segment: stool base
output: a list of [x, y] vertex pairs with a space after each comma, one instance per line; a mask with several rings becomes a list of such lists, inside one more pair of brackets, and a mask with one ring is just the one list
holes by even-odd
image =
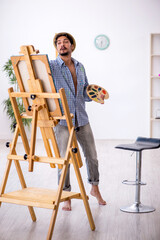
[[155, 208], [147, 206], [142, 205], [142, 204], [135, 203], [131, 205], [132, 206], [124, 207], [120, 208], [120, 210], [124, 212], [135, 213], [146, 213], [155, 211]]

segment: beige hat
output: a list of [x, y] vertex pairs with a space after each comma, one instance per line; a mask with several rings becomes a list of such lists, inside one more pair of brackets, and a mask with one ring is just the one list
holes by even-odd
[[61, 33], [56, 33], [53, 39], [53, 44], [56, 49], [57, 47], [56, 48], [57, 39], [62, 36], [66, 36], [74, 47], [73, 50], [74, 51], [76, 46], [76, 42], [73, 36], [70, 34], [66, 32], [59, 32]]

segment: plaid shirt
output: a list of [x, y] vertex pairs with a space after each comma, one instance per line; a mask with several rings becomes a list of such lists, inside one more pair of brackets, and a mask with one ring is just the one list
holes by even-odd
[[[58, 56], [56, 60], [52, 60], [50, 61], [50, 65], [54, 82], [55, 83], [56, 91], [58, 92], [60, 88], [64, 88], [68, 103], [70, 111], [70, 113], [73, 113], [74, 115], [73, 121], [73, 125], [77, 127], [85, 125], [89, 123], [88, 116], [85, 109], [85, 101], [91, 101], [86, 92], [86, 89], [88, 85], [88, 82], [86, 74], [83, 65], [76, 60], [72, 58], [73, 61], [75, 66], [77, 78], [77, 94], [75, 94], [75, 89], [71, 73], [69, 69], [65, 64], [63, 60]], [[68, 126], [65, 120], [61, 120], [60, 125]], [[61, 108], [63, 113], [62, 105], [60, 101]], [[76, 125], [75, 122], [75, 117], [76, 119]]]

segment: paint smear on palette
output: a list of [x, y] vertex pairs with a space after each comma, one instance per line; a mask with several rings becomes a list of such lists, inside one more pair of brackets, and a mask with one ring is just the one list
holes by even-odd
[[90, 95], [94, 95], [96, 93], [94, 92], [89, 92]]
[[97, 95], [92, 95], [94, 96], [90, 96], [93, 98], [97, 98]]
[[91, 89], [95, 92], [97, 92], [97, 90], [93, 88]]
[[89, 92], [92, 88], [89, 84], [88, 89]]

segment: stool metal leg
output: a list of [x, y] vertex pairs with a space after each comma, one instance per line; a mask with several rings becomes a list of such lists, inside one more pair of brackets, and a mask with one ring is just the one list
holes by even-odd
[[151, 212], [155, 211], [155, 208], [147, 206], [142, 205], [140, 201], [140, 195], [141, 179], [141, 167], [142, 155], [141, 151], [137, 152], [136, 153], [136, 179], [135, 183], [136, 187], [135, 192], [135, 203], [130, 206], [126, 207], [124, 207], [120, 208], [121, 211], [133, 213], [144, 213]]
[[142, 153], [140, 152], [136, 152], [136, 184], [135, 199], [135, 204], [137, 205], [141, 204], [140, 199], [140, 192], [141, 188], [140, 190], [141, 184], [140, 186], [141, 180], [141, 161]]

